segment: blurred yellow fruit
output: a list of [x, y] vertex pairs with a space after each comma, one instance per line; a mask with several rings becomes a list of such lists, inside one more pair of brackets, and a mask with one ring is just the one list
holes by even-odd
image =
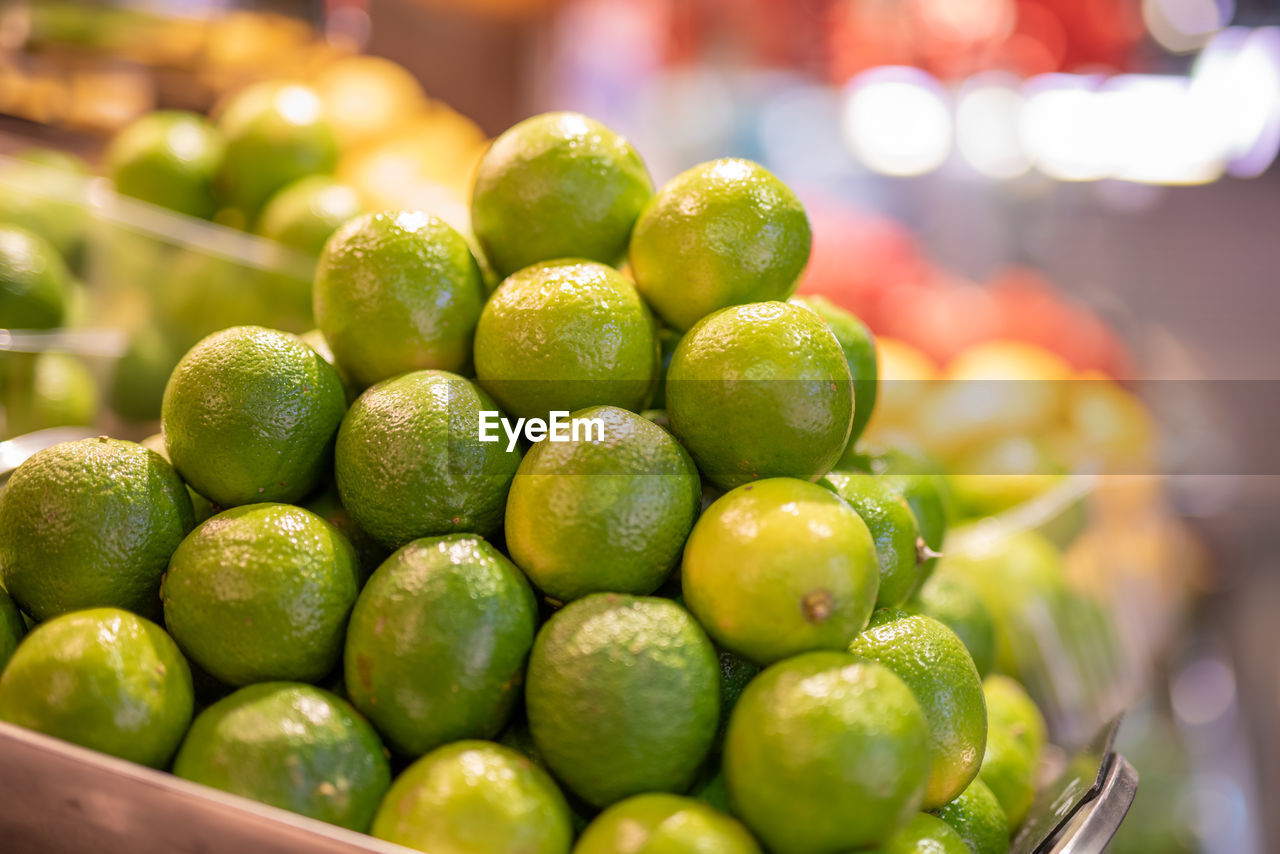
[[913, 424], [916, 413], [937, 384], [938, 368], [931, 358], [917, 348], [900, 340], [877, 335], [876, 350], [880, 374], [880, 385], [876, 405], [865, 433], [880, 435]]
[[345, 149], [383, 137], [423, 111], [426, 105], [425, 95], [419, 82], [407, 69], [392, 61], [381, 57], [360, 55], [343, 58], [327, 66], [315, 79], [314, 86], [322, 101], [324, 111], [334, 128], [341, 147]]
[[1065, 409], [1066, 423], [1059, 451], [1074, 468], [1088, 467], [1097, 470], [1126, 474], [1151, 473], [1154, 469], [1158, 438], [1153, 420], [1142, 402], [1133, 394], [1113, 381], [1082, 375], [1071, 383]]

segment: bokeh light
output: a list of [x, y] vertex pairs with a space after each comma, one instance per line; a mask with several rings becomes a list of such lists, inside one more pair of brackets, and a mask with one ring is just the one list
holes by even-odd
[[936, 170], [948, 159], [952, 143], [952, 123], [949, 109], [939, 85], [931, 76], [917, 69], [904, 67], [886, 67], [863, 73], [849, 82], [842, 120], [843, 135], [851, 150], [861, 163], [876, 173], [893, 176], [917, 176]]

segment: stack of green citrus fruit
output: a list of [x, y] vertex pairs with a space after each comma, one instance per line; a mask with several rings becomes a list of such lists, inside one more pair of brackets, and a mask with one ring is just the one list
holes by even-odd
[[[0, 719], [162, 768], [180, 776], [425, 851], [485, 854], [688, 852], [1002, 851], [1027, 809], [1045, 724], [1015, 681], [987, 674], [999, 658], [985, 601], [959, 573], [925, 584], [945, 531], [944, 491], [930, 475], [885, 473], [887, 456], [853, 448], [876, 394], [875, 346], [859, 321], [829, 304], [788, 300], [809, 254], [809, 224], [797, 196], [757, 163], [725, 159], [693, 168], [654, 192], [644, 164], [626, 140], [589, 118], [560, 112], [524, 121], [499, 137], [478, 168], [472, 214], [485, 265], [507, 276], [490, 294], [468, 241], [438, 218], [408, 211], [359, 215], [327, 241], [313, 289], [319, 332], [306, 338], [246, 325], [212, 333], [183, 356], [164, 388], [161, 437], [145, 446], [104, 438], [58, 445], [27, 460], [0, 497], [0, 568], [12, 603], [40, 623], [29, 634], [6, 598], [0, 601], [0, 657], [17, 645], [0, 679]], [[253, 135], [279, 132], [276, 123], [228, 114], [246, 156], [242, 203], [257, 204], [280, 175], [252, 165]], [[664, 411], [648, 410], [661, 383]]]

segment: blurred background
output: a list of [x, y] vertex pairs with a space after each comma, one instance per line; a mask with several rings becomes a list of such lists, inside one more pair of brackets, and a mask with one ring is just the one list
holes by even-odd
[[[523, 117], [552, 108], [584, 111], [632, 138], [659, 185], [692, 164], [729, 154], [757, 159], [797, 189], [810, 211], [816, 242], [801, 292], [823, 295], [858, 314], [877, 335], [883, 386], [871, 440], [907, 436], [951, 473], [962, 518], [998, 517], [1038, 531], [1060, 551], [1054, 569], [1077, 602], [1053, 618], [1067, 658], [1042, 651], [1040, 693], [1062, 742], [1072, 742], [1113, 711], [1127, 709], [1121, 747], [1143, 776], [1138, 796], [1113, 851], [1280, 851], [1280, 762], [1280, 553], [1271, 542], [1280, 514], [1280, 343], [1280, 239], [1280, 0], [156, 0], [6, 0], [0, 11], [0, 216], [39, 233], [62, 255], [75, 286], [66, 315], [39, 328], [0, 330], [4, 436], [59, 424], [102, 424], [126, 434], [151, 432], [167, 371], [190, 343], [214, 328], [249, 321], [309, 330], [309, 270], [328, 230], [357, 210], [420, 207], [467, 230], [470, 173], [490, 138]], [[320, 159], [265, 210], [192, 210], [126, 188], [119, 168], [122, 130], [163, 109], [209, 115], [225, 129], [246, 92], [266, 93], [294, 126], [328, 125], [324, 139], [289, 151], [256, 150], [252, 164]], [[960, 431], [950, 382], [1017, 379], [1018, 393]]]

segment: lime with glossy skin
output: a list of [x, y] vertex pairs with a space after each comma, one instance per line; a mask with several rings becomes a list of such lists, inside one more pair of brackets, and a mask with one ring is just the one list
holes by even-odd
[[1010, 833], [1015, 832], [1025, 818], [1033, 801], [1036, 764], [1024, 742], [1004, 728], [993, 728], [989, 733], [980, 771], [978, 777], [993, 793], [1007, 817]]
[[[194, 524], [198, 525], [222, 509], [214, 505], [206, 498], [200, 495], [187, 486], [186, 490], [192, 503]], [[139, 444], [163, 457], [166, 462], [170, 462], [167, 449], [162, 434], [156, 433], [143, 439]]]
[[367, 831], [392, 779], [388, 760], [376, 732], [349, 704], [328, 692], [309, 685], [287, 682], [271, 682], [244, 687], [207, 708], [196, 717], [175, 758], [173, 772], [176, 776], [356, 831]]
[[867, 854], [973, 854], [967, 842], [950, 826], [936, 816], [926, 813], [919, 813], [905, 826], [883, 843], [872, 849], [868, 849]]
[[983, 680], [983, 690], [987, 704], [989, 725], [991, 729], [1001, 729], [1009, 733], [1027, 749], [1034, 763], [1038, 762], [1047, 739], [1047, 724], [1039, 708], [1020, 683], [1006, 675], [994, 674]]
[[855, 445], [873, 414], [878, 391], [878, 364], [874, 336], [861, 319], [821, 296], [797, 296], [790, 301], [810, 308], [826, 322], [839, 342], [848, 363], [854, 384], [854, 417], [851, 433], [837, 469], [849, 464], [845, 460], [856, 454]]
[[429, 369], [465, 372], [471, 365], [473, 338], [486, 296], [480, 270], [465, 239], [443, 220], [423, 212], [402, 211], [367, 214], [348, 221], [329, 238], [317, 267], [313, 293], [314, 314], [339, 366], [362, 388], [408, 371]]
[[[904, 607], [906, 610], [927, 615], [947, 625], [965, 644], [981, 676], [986, 677], [993, 667], [995, 654], [995, 629], [992, 617], [976, 588], [968, 581], [953, 573], [939, 573], [930, 578]], [[992, 711], [988, 708], [989, 719]]]
[[866, 524], [874, 540], [880, 572], [880, 583], [875, 607], [897, 607], [903, 604], [917, 586], [920, 568], [919, 530], [913, 513], [904, 497], [881, 477], [864, 474], [833, 472], [819, 481], [849, 503]]
[[889, 837], [919, 809], [929, 771], [927, 723], [918, 703], [905, 683], [882, 665], [861, 661], [848, 653], [824, 652], [804, 653], [771, 666], [747, 686], [732, 716], [724, 751], [724, 776], [735, 812], [769, 849], [780, 854], [817, 854], [846, 851], [880, 843]]
[[665, 793], [650, 793], [635, 796], [615, 804], [604, 811], [586, 828], [574, 848], [574, 854], [643, 854], [648, 851], [666, 854], [761, 854], [760, 846], [740, 822], [698, 800]]
[[700, 164], [678, 175], [661, 188], [645, 208], [634, 228], [628, 258], [638, 289], [667, 324], [686, 331], [706, 315], [729, 306], [788, 298], [794, 291], [811, 249], [811, 229], [802, 203], [788, 187], [765, 168], [749, 160], [726, 158]]
[[264, 209], [257, 227], [258, 234], [314, 256], [321, 255], [330, 236], [342, 225], [361, 213], [360, 199], [355, 189], [325, 175], [313, 175], [298, 180], [286, 186], [273, 195]]
[[0, 676], [0, 720], [151, 767], [165, 767], [190, 724], [193, 708], [192, 680], [187, 664], [171, 638], [156, 624], [118, 608], [97, 608], [66, 614], [39, 625], [24, 639]]
[[70, 274], [54, 246], [42, 237], [17, 225], [0, 224], [0, 328], [15, 329], [47, 329], [61, 325], [66, 314], [70, 295]]
[[371, 831], [372, 836], [432, 854], [478, 854], [482, 852], [517, 852], [521, 854], [567, 854], [573, 841], [568, 805], [550, 776], [524, 756], [500, 745], [483, 741], [461, 741], [439, 748], [418, 760], [396, 779], [376, 815]]
[[509, 450], [504, 436], [496, 442], [480, 442], [478, 426], [481, 412], [499, 412], [497, 404], [479, 387], [458, 375], [440, 371], [416, 371], [372, 386], [352, 405], [341, 425], [335, 449], [335, 475], [342, 502], [358, 525], [385, 546], [394, 549], [420, 537], [465, 532], [488, 536], [500, 529], [510, 484], [520, 463], [519, 449]]
[[117, 192], [188, 216], [209, 219], [216, 213], [219, 203], [215, 190], [215, 179], [222, 165], [224, 146], [220, 133], [201, 115], [186, 111], [162, 110], [146, 114], [125, 127], [114, 137], [105, 155], [107, 173], [114, 183]]
[[928, 721], [931, 768], [923, 805], [925, 809], [935, 809], [954, 799], [965, 789], [978, 773], [987, 737], [986, 707], [980, 678], [965, 646], [950, 629], [933, 618], [885, 608], [873, 615], [870, 626], [855, 639], [849, 650], [858, 657], [881, 664], [894, 672], [911, 688]]
[[26, 633], [26, 626], [22, 616], [11, 598], [4, 589], [0, 587], [0, 673], [2, 673], [11, 657]]
[[691, 457], [670, 434], [642, 416], [614, 407], [602, 406], [573, 412], [572, 419], [599, 419], [600, 435], [562, 442], [543, 441], [534, 445], [519, 466], [506, 504], [506, 545], [513, 559], [546, 594], [564, 603], [596, 591], [647, 595], [659, 587], [679, 562], [684, 545], [700, 509], [701, 482]]
[[255, 502], [296, 501], [313, 491], [330, 468], [335, 437], [346, 409], [345, 395], [338, 372], [295, 335], [248, 325], [224, 330], [202, 340], [181, 359], [166, 386], [162, 407], [162, 430], [171, 459], [188, 484], [220, 506], [229, 507]]
[[845, 448], [853, 415], [853, 388], [848, 366], [834, 334], [812, 311], [784, 302], [765, 302], [727, 308], [703, 319], [686, 334], [675, 350], [667, 376], [666, 402], [672, 430], [688, 449], [706, 478], [725, 489], [765, 477], [792, 477], [815, 481], [831, 470]]
[[611, 405], [637, 412], [643, 407], [656, 381], [659, 354], [654, 320], [630, 281], [608, 265], [571, 259], [541, 263], [521, 270], [505, 280], [486, 303], [475, 332], [475, 365], [478, 382], [513, 416], [546, 418], [551, 410], [573, 411], [595, 405]]
[[632, 795], [650, 791], [683, 792], [694, 778], [713, 741], [719, 713], [718, 670], [715, 649], [690, 613], [669, 600], [602, 593], [581, 598], [555, 613], [537, 634], [527, 671], [526, 708], [534, 742], [550, 768], [569, 789], [594, 806], [605, 806]]
[[209, 519], [193, 531], [174, 552], [162, 589], [166, 625], [186, 655], [216, 678], [235, 687], [266, 681], [318, 681], [336, 666], [341, 656], [346, 624], [359, 591], [354, 549], [337, 530], [313, 513], [291, 505], [264, 503], [232, 508]]
[[311, 88], [294, 83], [265, 82], [250, 86], [234, 96], [219, 113], [216, 124], [225, 141], [225, 153], [217, 179], [219, 192], [252, 223], [273, 193], [294, 181], [309, 175], [331, 173], [337, 162], [337, 145], [332, 129], [325, 118], [321, 100]]
[[[851, 469], [885, 477], [886, 484], [902, 494], [909, 504], [917, 522], [921, 536], [930, 551], [940, 554], [944, 551], [951, 497], [945, 476], [937, 463], [923, 454], [899, 448], [876, 447], [862, 448], [852, 456], [846, 451], [840, 465], [849, 464]], [[939, 559], [935, 556], [925, 559], [920, 572], [920, 582], [924, 583], [934, 573]]]
[[471, 216], [475, 234], [494, 270], [504, 277], [535, 263], [560, 258], [574, 257], [614, 265], [625, 256], [633, 225], [654, 190], [645, 165], [629, 141], [598, 122], [575, 112], [554, 112], [535, 116], [515, 125], [495, 139], [477, 167], [471, 204]]
[[682, 577], [684, 601], [718, 644], [762, 666], [802, 652], [820, 649], [844, 651], [870, 618], [880, 577], [874, 545], [866, 526], [846, 502], [822, 487], [794, 479], [774, 478], [736, 488], [713, 503], [697, 521], [685, 547]]
[[1008, 854], [1010, 835], [1008, 821], [999, 802], [986, 784], [977, 778], [955, 799], [933, 813], [951, 826], [970, 848], [972, 854]]
[[0, 497], [0, 566], [6, 588], [20, 608], [39, 621], [84, 608], [114, 606], [148, 616], [160, 615], [159, 583], [172, 554], [194, 523], [191, 502], [179, 474], [159, 455], [134, 443], [100, 437], [59, 444], [34, 454], [13, 473]]
[[348, 627], [344, 660], [346, 688], [353, 704], [372, 720], [395, 750], [416, 757], [448, 742], [466, 738], [491, 738], [501, 731], [519, 694], [523, 671], [537, 628], [537, 603], [524, 575], [494, 547], [478, 537], [459, 534], [418, 540], [396, 551], [374, 574], [360, 596]]

